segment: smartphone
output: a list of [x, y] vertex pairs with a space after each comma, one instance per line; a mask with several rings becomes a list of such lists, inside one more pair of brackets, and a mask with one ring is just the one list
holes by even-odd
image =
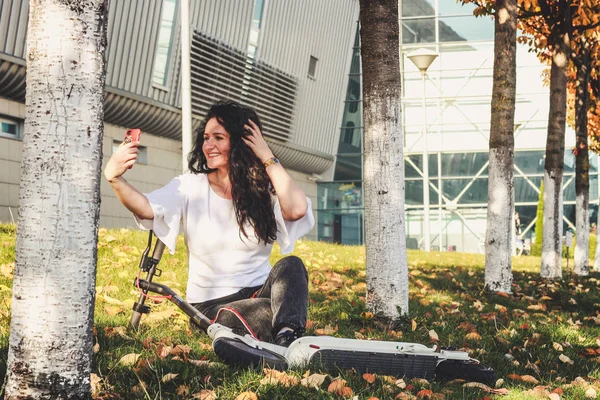
[[[140, 129], [130, 129], [126, 131], [125, 139], [124, 137], [123, 143], [128, 143], [136, 141], [140, 141], [141, 131]], [[128, 169], [129, 169], [133, 168], [132, 167], [131, 165]]]
[[130, 129], [126, 131], [126, 133], [125, 137], [123, 141], [124, 143], [128, 143], [136, 141], [140, 141], [141, 131], [140, 129]]

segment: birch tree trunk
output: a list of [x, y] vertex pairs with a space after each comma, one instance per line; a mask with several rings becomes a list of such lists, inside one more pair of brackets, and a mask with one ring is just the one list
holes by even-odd
[[7, 371], [6, 400], [45, 399], [90, 399], [90, 376], [92, 357], [92, 337], [97, 251], [97, 234], [100, 203], [100, 176], [102, 157], [103, 117], [103, 91], [105, 79], [104, 54], [106, 43], [106, 0], [31, 0], [27, 44], [27, 91], [23, 162], [21, 171], [16, 265], [13, 285], [12, 314]]
[[574, 274], [585, 276], [589, 275], [589, 172], [590, 168], [588, 146], [588, 125], [589, 92], [590, 66], [589, 51], [585, 37], [579, 37], [580, 50], [576, 60], [577, 72], [577, 80], [575, 106], [576, 151], [576, 241], [574, 257], [575, 264], [574, 269]]
[[512, 280], [512, 250], [515, 239], [514, 234], [514, 124], [516, 89], [516, 36], [517, 0], [497, 0], [496, 4], [493, 91], [492, 95], [489, 163], [487, 225], [486, 234], [486, 248], [485, 286], [487, 290], [510, 293]]
[[[543, 234], [541, 266], [541, 278], [557, 279], [562, 277], [562, 257], [563, 197], [562, 182], [564, 166], [564, 145], [566, 113], [567, 72], [568, 62], [567, 48], [564, 44], [558, 46], [552, 61], [550, 83], [550, 104], [544, 176], [544, 211]], [[560, 43], [561, 39], [556, 42]]]
[[364, 118], [364, 170], [365, 232], [367, 273], [367, 307], [374, 312], [391, 319], [408, 312], [408, 270], [406, 250], [404, 205], [403, 140], [401, 122], [401, 89], [399, 59], [398, 0], [360, 0], [360, 7]]

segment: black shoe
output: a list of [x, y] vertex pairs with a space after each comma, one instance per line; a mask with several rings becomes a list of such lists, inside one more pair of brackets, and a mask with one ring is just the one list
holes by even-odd
[[301, 333], [297, 333], [296, 331], [288, 330], [283, 331], [285, 332], [281, 332], [275, 337], [274, 342], [274, 344], [285, 347], [289, 347], [291, 343], [302, 336]]

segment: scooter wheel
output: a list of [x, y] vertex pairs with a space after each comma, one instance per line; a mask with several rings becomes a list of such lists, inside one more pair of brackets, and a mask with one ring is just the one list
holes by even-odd
[[212, 345], [214, 350], [218, 357], [222, 359], [227, 365], [236, 365], [244, 367], [260, 368], [267, 367], [279, 370], [288, 370], [287, 360], [282, 356], [264, 349], [258, 349], [248, 345], [242, 341], [231, 338], [222, 337], [214, 340]]
[[496, 377], [494, 370], [490, 367], [475, 361], [445, 360], [438, 364], [435, 371], [436, 378], [443, 380], [463, 379], [472, 382], [479, 382], [488, 385], [492, 385], [495, 383]]

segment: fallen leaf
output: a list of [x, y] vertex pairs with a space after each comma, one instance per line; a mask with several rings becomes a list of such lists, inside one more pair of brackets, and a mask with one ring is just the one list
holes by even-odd
[[97, 354], [100, 350], [100, 346], [99, 343], [96, 343], [93, 347], [93, 354]]
[[435, 341], [439, 341], [439, 338], [437, 334], [434, 330], [430, 330], [429, 332], [429, 336], [431, 340]]
[[[209, 390], [203, 389], [198, 393], [192, 394], [193, 398], [201, 400], [216, 400], [217, 398], [216, 394], [213, 390]], [[252, 400], [252, 396], [244, 399], [245, 400]], [[258, 399], [255, 394], [253, 399]], [[247, 393], [252, 393], [250, 392], [244, 392]]]
[[328, 392], [341, 395], [342, 393], [343, 388], [347, 386], [346, 385], [347, 381], [343, 379], [336, 379], [332, 381], [328, 387]]
[[551, 400], [560, 400], [560, 395], [556, 393], [551, 393], [546, 396]]
[[199, 367], [211, 367], [215, 366], [220, 365], [220, 363], [206, 360], [196, 360], [188, 358], [187, 361], [192, 364]]
[[264, 368], [265, 377], [259, 382], [263, 385], [270, 384], [275, 385], [279, 383], [285, 387], [289, 387], [297, 385], [299, 383], [299, 379], [296, 376], [287, 374], [286, 372], [274, 370], [275, 369]]
[[558, 343], [554, 342], [553, 345], [553, 347], [556, 351], [563, 352], [564, 350], [562, 345]]
[[482, 339], [482, 337], [479, 333], [475, 332], [471, 332], [467, 334], [466, 333], [465, 337], [467, 340], [471, 340], [478, 341]]
[[508, 389], [504, 388], [494, 389], [482, 383], [476, 382], [468, 382], [463, 385], [463, 387], [474, 388], [478, 388], [485, 391], [489, 393], [497, 394], [501, 394], [504, 395], [509, 393]]
[[242, 392], [237, 396], [235, 400], [258, 400], [258, 396], [253, 392]]
[[316, 335], [331, 335], [336, 332], [338, 331], [338, 325], [334, 326], [336, 327], [331, 327], [331, 325], [327, 325], [325, 328], [321, 328], [317, 329], [314, 331]]
[[133, 366], [137, 361], [141, 354], [131, 353], [124, 356], [119, 360], [119, 364], [126, 366]]
[[157, 312], [152, 312], [148, 314], [144, 321], [144, 322], [148, 323], [152, 323], [162, 321], [162, 320], [171, 318], [179, 315], [179, 313], [173, 309]]
[[97, 375], [93, 373], [92, 372], [90, 376], [91, 386], [91, 393], [93, 398], [99, 394], [102, 391], [102, 387], [101, 383], [102, 379]]
[[416, 394], [417, 398], [422, 398], [429, 397], [433, 394], [432, 390], [425, 389], [420, 391]]
[[189, 387], [184, 385], [180, 385], [177, 389], [176, 391], [177, 395], [187, 397], [189, 394]]
[[104, 308], [105, 313], [109, 315], [110, 316], [115, 316], [123, 312], [124, 312], [124, 310], [118, 306], [106, 305]]
[[594, 399], [597, 398], [597, 394], [596, 390], [592, 387], [590, 387], [586, 390], [585, 394], [586, 398], [590, 398]]
[[311, 387], [316, 389], [320, 388], [320, 387], [328, 376], [329, 375], [323, 374], [316, 374], [316, 373], [306, 377], [301, 380], [301, 384], [306, 387]]
[[165, 375], [162, 378], [162, 382], [165, 383], [169, 382], [175, 379], [178, 375], [179, 374], [170, 373]]
[[563, 354], [562, 353], [559, 357], [559, 360], [564, 363], [567, 364], [573, 365], [575, 363], [569, 357]]
[[510, 380], [521, 381], [521, 376], [516, 374], [510, 374], [506, 376], [508, 377], [506, 378], [512, 379]]
[[412, 331], [415, 331], [417, 327], [417, 322], [415, 320], [411, 320], [411, 325]]
[[536, 378], [530, 375], [522, 375], [521, 377], [521, 381], [528, 383], [536, 384], [536, 386], [539, 382]]
[[374, 383], [376, 379], [375, 376], [375, 375], [368, 373], [364, 373], [362, 376], [363, 379], [370, 384]]

